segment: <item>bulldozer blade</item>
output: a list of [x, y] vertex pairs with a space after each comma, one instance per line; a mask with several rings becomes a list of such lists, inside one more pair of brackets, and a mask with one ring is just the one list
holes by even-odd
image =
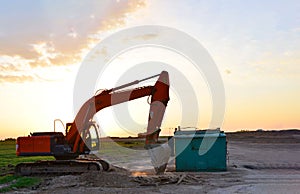
[[165, 171], [171, 154], [171, 150], [168, 144], [162, 144], [158, 145], [152, 146], [152, 148], [148, 149], [148, 152], [150, 156], [152, 165], [153, 165], [156, 172], [156, 174], [163, 174]]

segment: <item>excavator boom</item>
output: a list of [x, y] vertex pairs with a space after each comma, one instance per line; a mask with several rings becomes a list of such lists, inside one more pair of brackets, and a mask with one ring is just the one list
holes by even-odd
[[[119, 91], [119, 90], [124, 88], [130, 86], [129, 84], [135, 84], [141, 81], [152, 78], [159, 75], [152, 76], [148, 78], [138, 81], [133, 82], [119, 87], [108, 90], [104, 90], [99, 94], [93, 97], [86, 101], [80, 109], [76, 116], [74, 121], [66, 137], [67, 140], [70, 145], [74, 145], [73, 150], [74, 153], [79, 152], [83, 152], [84, 146], [83, 138], [80, 134], [85, 130], [87, 125], [96, 113], [105, 108], [118, 104], [136, 99], [147, 96], [151, 96], [151, 100], [149, 116], [148, 122], [146, 144], [156, 143], [158, 138], [159, 132], [156, 131], [160, 128], [161, 124], [166, 107], [169, 100], [169, 77], [167, 72], [163, 71], [159, 76], [157, 81], [154, 86], [148, 86], [136, 88], [131, 90]], [[154, 135], [153, 134], [154, 132], [158, 132]]]

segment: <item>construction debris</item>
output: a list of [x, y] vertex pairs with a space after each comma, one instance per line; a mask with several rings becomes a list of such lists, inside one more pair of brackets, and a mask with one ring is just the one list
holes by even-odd
[[200, 175], [192, 174], [175, 174], [171, 173], [173, 174], [158, 175], [160, 176], [155, 175], [145, 176], [141, 176], [133, 177], [133, 181], [139, 183], [141, 187], [142, 186], [156, 186], [170, 184], [177, 184], [175, 185], [184, 184], [198, 184], [204, 182], [203, 178], [200, 177]]

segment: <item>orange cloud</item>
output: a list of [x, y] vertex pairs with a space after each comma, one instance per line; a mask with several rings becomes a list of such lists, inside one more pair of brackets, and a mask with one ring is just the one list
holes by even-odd
[[[78, 63], [90, 48], [99, 41], [98, 35], [104, 32], [124, 26], [129, 15], [134, 12], [140, 9], [146, 5], [145, 0], [123, 0], [121, 1], [93, 1], [78, 3], [63, 2], [58, 5], [54, 4], [48, 5], [45, 3], [41, 12], [34, 13], [36, 17], [26, 19], [22, 25], [17, 21], [23, 18], [22, 14], [27, 13], [19, 13], [11, 22], [17, 24], [9, 28], [0, 28], [5, 30], [1, 33], [4, 37], [3, 41], [0, 46], [1, 82], [18, 82], [22, 80], [27, 81], [33, 81], [34, 76], [30, 76], [15, 73], [19, 71], [24, 71], [24, 66], [30, 70], [39, 67], [45, 67], [69, 65]], [[26, 25], [26, 30], [22, 27]], [[15, 61], [10, 61], [13, 57]], [[44, 18], [46, 13], [47, 19]], [[14, 58], [16, 55], [19, 58]]]
[[34, 81], [35, 79], [36, 78], [29, 75], [1, 75], [0, 73], [0, 83], [10, 82], [13, 83], [21, 83], [30, 81]]
[[103, 20], [99, 29], [100, 30], [102, 31], [115, 29], [117, 27], [121, 27], [125, 25], [127, 17], [130, 13], [134, 12], [146, 6], [146, 1], [144, 0], [128, 0], [124, 5], [124, 1], [116, 1], [118, 2], [115, 6], [115, 8], [119, 7], [123, 7], [122, 9], [118, 9], [120, 10], [115, 12], [110, 12], [107, 20]]

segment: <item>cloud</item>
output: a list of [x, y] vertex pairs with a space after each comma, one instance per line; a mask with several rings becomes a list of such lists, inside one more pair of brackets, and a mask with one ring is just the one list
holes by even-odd
[[32, 64], [36, 64], [38, 61], [38, 65], [43, 66], [51, 65], [52, 64], [51, 59], [55, 59], [56, 57], [60, 55], [60, 54], [56, 52], [52, 42], [47, 42], [49, 43], [43, 42], [36, 44], [32, 44], [33, 49], [38, 55], [37, 59], [34, 62], [36, 63], [30, 63]]
[[0, 56], [0, 73], [11, 72], [28, 71], [30, 68], [30, 63], [34, 60], [30, 60], [20, 57], [22, 56], [15, 55], [17, 56], [10, 56], [4, 55], [6, 56]]
[[20, 83], [28, 81], [33, 81], [35, 80], [34, 76], [30, 75], [30, 64], [31, 60], [27, 60], [19, 56], [12, 56], [14, 57], [8, 56], [4, 56], [0, 57], [0, 83], [11, 82], [16, 83]]
[[14, 72], [22, 71], [20, 69], [12, 64], [8, 63], [4, 63], [0, 65], [0, 72], [1, 72], [16, 71]]
[[[1, 37], [0, 52], [1, 72], [5, 70], [1, 78], [1, 82], [6, 80], [14, 82], [22, 79], [27, 80], [35, 80], [20, 74], [20, 79], [15, 78], [18, 75], [11, 75], [22, 69], [19, 63], [23, 62], [26, 67], [32, 68], [68, 65], [78, 63], [90, 48], [99, 41], [99, 34], [109, 30], [113, 30], [125, 25], [128, 16], [146, 5], [144, 0], [126, 0], [114, 1], [110, 0], [98, 1], [94, 0], [82, 1], [53, 1], [47, 0], [32, 4], [13, 0], [7, 3], [3, 3], [0, 8], [0, 39]], [[10, 60], [14, 58], [13, 62]]]
[[4, 83], [8, 82], [13, 83], [22, 83], [30, 81], [34, 81], [35, 79], [35, 77], [28, 75], [4, 75], [0, 74], [0, 83]]

